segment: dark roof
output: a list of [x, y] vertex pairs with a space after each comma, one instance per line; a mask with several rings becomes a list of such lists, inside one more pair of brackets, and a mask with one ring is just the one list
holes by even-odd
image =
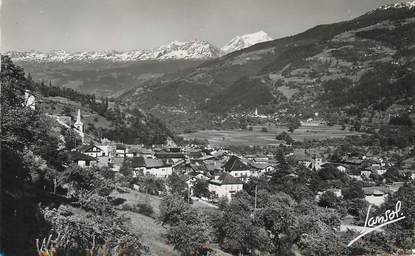
[[392, 192], [389, 188], [381, 186], [373, 186], [371, 187], [363, 187], [362, 190], [364, 191], [365, 195], [379, 195], [388, 194], [392, 194]]
[[95, 152], [99, 152], [103, 150], [95, 145], [91, 144], [89, 145], [82, 146], [78, 149], [82, 152], [84, 152], [91, 151], [94, 147], [97, 148], [97, 151], [93, 151]]
[[133, 157], [128, 160], [132, 162], [131, 163], [132, 168], [143, 167], [145, 167], [146, 166], [145, 161], [146, 160], [142, 157]]
[[156, 158], [183, 158], [183, 159], [185, 158], [184, 154], [180, 153], [163, 152], [160, 152], [155, 154]]
[[191, 152], [188, 154], [190, 158], [202, 158], [203, 156], [202, 152], [198, 151], [199, 152]]
[[88, 155], [86, 155], [77, 151], [72, 151], [68, 153], [68, 159], [71, 161], [77, 161], [81, 160], [86, 161], [97, 161], [97, 159]]
[[211, 178], [211, 175], [207, 172], [200, 172], [192, 171], [188, 173], [189, 176], [194, 177], [198, 175], [202, 175], [208, 177], [206, 178]]
[[357, 158], [349, 158], [342, 161], [342, 163], [346, 164], [355, 165], [359, 165], [363, 163], [364, 161], [364, 160]]
[[196, 172], [202, 172], [202, 173], [206, 171], [207, 171], [207, 169], [205, 165], [198, 165], [190, 164], [190, 167]]
[[223, 166], [224, 170], [229, 172], [232, 171], [238, 171], [249, 170], [250, 168], [249, 166], [244, 163], [236, 156], [231, 156], [231, 157]]
[[125, 150], [126, 148], [124, 145], [118, 144], [116, 146], [117, 151], [119, 149]]
[[162, 160], [158, 159], [144, 159], [146, 168], [156, 168], [167, 167], [172, 166], [172, 164], [167, 162], [167, 161]]
[[211, 154], [213, 150], [212, 149], [208, 149], [204, 148], [206, 149], [202, 149], [202, 152], [208, 155], [212, 155]]
[[240, 184], [244, 184], [244, 182], [238, 178], [235, 177], [227, 173], [224, 173], [219, 176], [218, 180], [220, 183], [215, 182], [215, 180], [212, 180], [209, 182], [214, 183], [219, 185], [223, 185]]

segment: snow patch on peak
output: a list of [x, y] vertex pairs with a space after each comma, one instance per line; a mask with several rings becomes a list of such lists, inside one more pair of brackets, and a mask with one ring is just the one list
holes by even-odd
[[380, 6], [377, 10], [382, 10], [395, 9], [406, 8], [410, 9], [415, 8], [415, 0], [404, 3], [402, 2], [403, 3], [388, 4]]
[[67, 52], [64, 50], [56, 50], [45, 53], [36, 51], [22, 52], [9, 52], [5, 54], [9, 55], [15, 61], [53, 62], [69, 62], [74, 61], [89, 62], [100, 61], [123, 62], [147, 60], [187, 59], [205, 59], [214, 58], [220, 56], [221, 54], [220, 50], [208, 42], [200, 40], [193, 40], [184, 42], [174, 41], [166, 45], [161, 46], [158, 48], [139, 50], [134, 50], [122, 52], [116, 51], [96, 51], [74, 52]]
[[246, 48], [255, 44], [267, 41], [273, 40], [266, 32], [262, 31], [257, 32], [240, 36], [237, 36], [232, 39], [224, 46], [220, 49], [225, 53], [227, 53], [239, 50], [245, 48]]

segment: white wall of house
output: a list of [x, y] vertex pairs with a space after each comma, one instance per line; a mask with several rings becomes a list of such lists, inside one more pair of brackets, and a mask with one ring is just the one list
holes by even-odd
[[337, 166], [337, 169], [341, 172], [345, 173], [346, 172], [346, 168], [343, 166]]
[[386, 173], [386, 169], [377, 169], [376, 171], [378, 175], [382, 175]]
[[157, 177], [164, 178], [166, 178], [172, 174], [172, 167], [170, 166], [165, 166], [165, 167], [147, 168], [144, 170], [144, 174], [149, 174], [153, 175]]
[[250, 177], [252, 173], [251, 170], [243, 170], [241, 171], [231, 171], [229, 174], [235, 177], [241, 178], [242, 177]]
[[387, 194], [383, 195], [378, 195], [380, 196], [370, 195], [365, 196], [365, 200], [369, 203], [374, 205], [379, 206], [384, 203], [387, 197]]
[[95, 158], [99, 157], [103, 155], [103, 151], [102, 151], [98, 149], [94, 148], [94, 149], [88, 152], [83, 153], [92, 157], [96, 157]]
[[368, 176], [370, 176], [372, 172], [370, 171], [361, 171], [361, 175], [363, 175], [368, 178], [370, 177]]
[[243, 188], [243, 184], [221, 184], [223, 185], [214, 184], [210, 183], [208, 188], [211, 193], [215, 193], [219, 196], [217, 197], [227, 197], [230, 201], [232, 196], [232, 195], [239, 191], [241, 191]]
[[105, 145], [102, 145], [98, 146], [103, 152], [105, 155], [106, 156], [112, 157], [112, 153], [115, 147], [113, 146]]
[[78, 166], [83, 167], [88, 167], [96, 165], [97, 163], [96, 161], [92, 161], [78, 160], [77, 163]]
[[135, 168], [133, 173], [133, 177], [137, 177], [141, 171], [146, 175], [147, 174], [153, 175], [160, 178], [166, 178], [171, 175], [173, 171], [172, 166], [164, 166], [166, 167], [161, 167], [147, 168], [145, 167]]

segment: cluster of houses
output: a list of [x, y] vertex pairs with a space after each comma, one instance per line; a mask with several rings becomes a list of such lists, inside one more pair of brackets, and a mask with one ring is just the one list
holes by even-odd
[[[207, 181], [209, 191], [219, 197], [231, 198], [233, 194], [243, 189], [243, 185], [252, 177], [271, 174], [275, 171], [278, 164], [272, 155], [251, 155], [237, 156], [226, 150], [209, 148], [193, 147], [178, 147], [171, 142], [167, 145], [149, 149], [139, 145], [127, 145], [114, 143], [108, 140], [104, 140], [98, 144], [91, 143], [85, 144], [70, 152], [68, 158], [73, 162], [82, 167], [98, 166], [109, 168], [118, 173], [123, 165], [127, 160], [132, 169], [132, 176], [136, 177], [140, 175], [150, 175], [160, 178], [166, 178], [175, 173], [182, 175], [187, 178], [187, 182], [192, 192], [192, 186], [196, 181], [201, 179]], [[313, 156], [306, 159], [298, 160], [298, 162], [313, 171], [317, 171], [325, 167], [331, 166], [357, 180], [370, 180], [371, 174], [383, 175], [392, 164], [384, 159], [376, 157], [347, 157], [338, 162], [326, 162], [320, 157]], [[378, 205], [382, 203], [388, 195], [399, 188], [392, 184], [395, 188], [375, 186], [363, 188], [368, 202]], [[80, 134], [82, 139], [85, 139], [80, 111], [78, 111], [77, 119], [73, 127]], [[56, 118], [60, 123], [65, 124], [70, 121]], [[338, 188], [334, 193], [341, 197], [341, 192]], [[415, 179], [415, 171], [412, 171], [412, 178]]]
[[[367, 181], [369, 184], [373, 176], [374, 175], [383, 176], [386, 172], [388, 168], [393, 167], [393, 164], [387, 160], [376, 156], [370, 157], [366, 156], [360, 157], [344, 157], [340, 162], [324, 162], [322, 158], [314, 156], [307, 160], [300, 160], [299, 162], [311, 170], [319, 170], [323, 168], [331, 166], [337, 169], [341, 172], [346, 173], [349, 177], [359, 181]], [[363, 191], [365, 195], [365, 200], [371, 204], [378, 206], [385, 202], [386, 198], [398, 190], [405, 182], [394, 182], [391, 184], [376, 186], [377, 185], [363, 187]], [[415, 179], [415, 169], [408, 168], [404, 168], [400, 171], [405, 174], [409, 173], [411, 179]], [[329, 189], [338, 197], [342, 196], [341, 189]]]
[[[243, 185], [252, 177], [271, 174], [275, 171], [278, 164], [272, 155], [236, 155], [226, 150], [194, 146], [180, 147], [163, 146], [150, 148], [134, 145], [115, 144], [110, 141], [104, 141], [98, 145], [92, 144], [82, 146], [71, 152], [69, 158], [75, 163], [82, 167], [94, 166], [107, 167], [118, 173], [123, 165], [127, 160], [132, 170], [132, 176], [137, 177], [141, 175], [150, 175], [160, 178], [166, 178], [175, 173], [185, 176], [191, 192], [193, 184], [198, 180], [204, 180], [208, 182], [208, 188], [211, 193], [221, 197], [231, 198], [233, 194], [243, 189]], [[329, 166], [336, 168], [340, 171], [357, 180], [369, 180], [372, 174], [383, 175], [391, 165], [387, 160], [374, 157], [348, 157], [339, 162], [326, 162], [322, 158], [314, 156], [308, 159], [297, 161], [312, 171], [316, 171]], [[364, 188], [366, 200], [372, 204], [379, 205], [384, 202], [387, 196], [397, 190], [401, 185], [394, 184], [386, 186], [373, 186]], [[333, 190], [336, 195], [341, 196], [341, 189]]]
[[258, 156], [254, 155], [240, 156], [233, 155], [227, 150], [207, 148], [189, 147], [180, 148], [176, 147], [163, 147], [147, 149], [141, 146], [133, 145], [114, 144], [108, 141], [105, 143], [84, 145], [69, 153], [69, 159], [75, 163], [82, 167], [98, 166], [111, 168], [114, 172], [119, 172], [123, 164], [128, 161], [129, 166], [134, 170], [132, 174], [134, 178], [140, 175], [152, 175], [159, 178], [166, 178], [174, 173], [186, 176], [187, 182], [191, 187], [194, 182], [199, 179], [208, 181], [209, 185], [209, 191], [219, 197], [227, 197], [229, 200], [233, 194], [242, 190], [243, 184], [248, 181], [250, 177], [263, 175], [272, 173], [278, 163], [269, 156]]

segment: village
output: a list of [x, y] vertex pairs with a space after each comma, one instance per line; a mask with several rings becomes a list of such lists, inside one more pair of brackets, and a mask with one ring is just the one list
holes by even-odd
[[[80, 109], [78, 110], [76, 122], [71, 126], [71, 117], [59, 116], [52, 116], [61, 124], [74, 129], [82, 139], [83, 144], [69, 153], [69, 160], [80, 167], [87, 168], [95, 166], [108, 168], [118, 175], [124, 175], [119, 172], [128, 162], [132, 177], [151, 176], [165, 180], [174, 173], [185, 178], [189, 195], [194, 197], [193, 186], [200, 180], [208, 183], [209, 196], [195, 199], [213, 203], [217, 203], [219, 198], [225, 198], [230, 201], [233, 195], [243, 189], [245, 184], [252, 178], [261, 178], [269, 179], [279, 170], [280, 163], [273, 154], [237, 154], [224, 147], [215, 147], [208, 145], [193, 145], [179, 146], [170, 138], [165, 145], [146, 147], [139, 145], [130, 145], [113, 142], [107, 139], [102, 139], [99, 143], [84, 133]], [[317, 172], [322, 169], [334, 168], [354, 180], [368, 185], [362, 188], [364, 192], [364, 199], [370, 204], [379, 206], [384, 203], [387, 197], [397, 191], [405, 183], [402, 181], [392, 182], [388, 184], [376, 185], [372, 177], [382, 177], [390, 168], [394, 167], [395, 163], [377, 156], [345, 157], [338, 162], [334, 162], [314, 154], [307, 157], [302, 154], [297, 154], [290, 152], [283, 157], [293, 159], [296, 164], [304, 167], [311, 172]], [[409, 179], [415, 179], [415, 171], [410, 163], [401, 171], [407, 175]], [[342, 198], [341, 187], [338, 187], [319, 192], [317, 197], [327, 191], [333, 192], [338, 198]], [[138, 184], [132, 184], [132, 189], [141, 190]], [[308, 126], [310, 121], [305, 121], [303, 125]]]

